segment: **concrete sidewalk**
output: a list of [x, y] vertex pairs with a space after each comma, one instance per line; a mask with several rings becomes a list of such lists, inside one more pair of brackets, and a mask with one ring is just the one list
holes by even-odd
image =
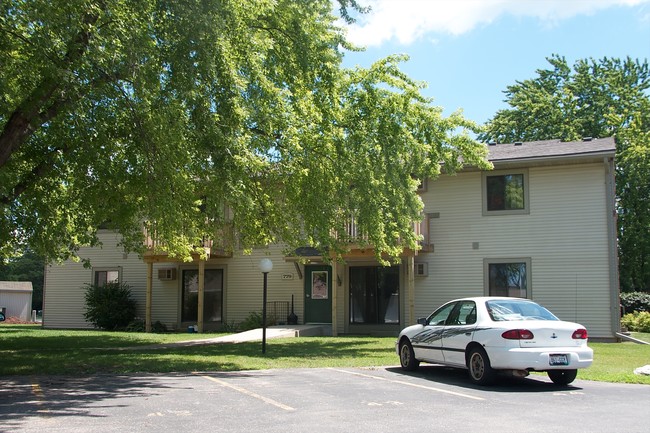
[[[279, 325], [266, 327], [266, 339], [298, 337], [323, 336], [332, 335], [331, 325], [327, 324], [310, 324], [306, 325]], [[165, 346], [191, 346], [230, 343], [237, 343], [253, 341], [261, 341], [263, 332], [262, 328], [256, 329], [234, 334], [219, 337], [193, 340], [189, 340], [166, 344]]]
[[[145, 346], [133, 346], [121, 348], [115, 348], [115, 350], [139, 350], [162, 349], [177, 347], [187, 347], [219, 344], [238, 343], [262, 340], [262, 328], [252, 330], [243, 332], [219, 337], [191, 340], [187, 340], [170, 343], [149, 345]], [[267, 327], [266, 334], [266, 339], [300, 337], [323, 336], [332, 336], [331, 324], [309, 324], [307, 325], [279, 325]]]

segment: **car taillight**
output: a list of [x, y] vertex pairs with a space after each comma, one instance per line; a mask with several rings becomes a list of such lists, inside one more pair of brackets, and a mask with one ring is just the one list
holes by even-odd
[[501, 334], [504, 339], [517, 340], [529, 340], [534, 338], [534, 334], [530, 331], [525, 329], [515, 329], [509, 330]]
[[575, 331], [574, 331], [572, 335], [572, 338], [575, 339], [586, 339], [588, 338], [588, 334], [586, 329], [579, 329]]

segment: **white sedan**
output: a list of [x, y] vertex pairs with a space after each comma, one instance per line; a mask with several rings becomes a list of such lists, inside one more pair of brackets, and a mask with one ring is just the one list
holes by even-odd
[[509, 373], [521, 377], [527, 376], [530, 371], [545, 371], [555, 384], [566, 385], [572, 382], [577, 374], [577, 369], [589, 367], [593, 360], [593, 350], [587, 346], [588, 333], [584, 327], [576, 323], [562, 321], [546, 309], [533, 301], [525, 299], [497, 297], [477, 297], [456, 300], [446, 303], [426, 318], [418, 319], [418, 324], [402, 329], [396, 343], [396, 349], [402, 368], [411, 371], [417, 369], [420, 361], [468, 369], [471, 380], [477, 384], [486, 385], [494, 382], [497, 372]]

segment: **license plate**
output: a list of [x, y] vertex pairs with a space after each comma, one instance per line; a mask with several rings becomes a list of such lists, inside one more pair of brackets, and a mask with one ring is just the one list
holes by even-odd
[[568, 356], [565, 354], [554, 354], [549, 356], [549, 365], [553, 366], [557, 366], [560, 365], [564, 366], [569, 364], [568, 360]]

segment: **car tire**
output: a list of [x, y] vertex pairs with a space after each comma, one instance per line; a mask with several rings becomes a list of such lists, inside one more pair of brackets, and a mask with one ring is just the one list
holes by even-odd
[[475, 383], [479, 385], [489, 385], [494, 383], [496, 373], [494, 369], [492, 369], [489, 358], [485, 350], [478, 346], [472, 348], [467, 359], [467, 363], [470, 379]]
[[408, 340], [403, 340], [405, 341], [400, 342], [400, 361], [402, 369], [408, 371], [415, 371], [419, 366], [419, 361], [415, 357], [414, 351], [411, 344]]
[[577, 375], [577, 369], [567, 369], [565, 370], [551, 370], [547, 371], [547, 373], [552, 382], [557, 385], [567, 385], [573, 382]]

